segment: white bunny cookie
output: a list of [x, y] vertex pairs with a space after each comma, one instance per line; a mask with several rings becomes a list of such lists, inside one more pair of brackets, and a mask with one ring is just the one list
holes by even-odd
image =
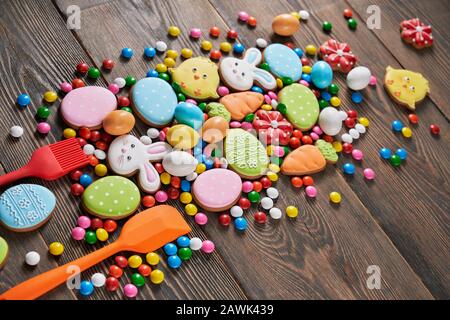
[[145, 145], [137, 138], [131, 135], [124, 135], [116, 138], [111, 144], [108, 151], [108, 163], [111, 169], [117, 174], [125, 176], [132, 176], [139, 170], [138, 182], [143, 191], [150, 193], [156, 192], [160, 186], [160, 181], [159, 174], [150, 162], [160, 160], [171, 151], [171, 146], [164, 142], [157, 142], [149, 145]]
[[229, 57], [222, 60], [219, 67], [219, 72], [224, 83], [225, 83], [233, 89], [239, 91], [246, 91], [252, 88], [254, 82], [258, 83], [262, 87], [267, 90], [272, 90], [276, 88], [276, 80], [270, 73], [262, 69], [255, 67], [262, 61], [262, 53], [256, 48], [249, 48], [242, 59], [238, 59], [233, 57]]

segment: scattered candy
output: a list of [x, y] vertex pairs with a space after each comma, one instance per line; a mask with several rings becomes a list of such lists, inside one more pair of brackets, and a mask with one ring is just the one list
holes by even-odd
[[133, 298], [137, 296], [138, 292], [138, 290], [136, 286], [132, 284], [128, 284], [124, 286], [123, 291], [125, 296], [129, 298]]
[[50, 244], [49, 249], [50, 254], [55, 255], [53, 256], [58, 256], [62, 254], [64, 250], [64, 245], [59, 242], [54, 242]]
[[334, 191], [330, 193], [329, 197], [331, 202], [335, 203], [336, 204], [340, 203], [341, 201], [341, 197], [340, 193]]
[[40, 261], [40, 254], [35, 251], [29, 251], [25, 256], [25, 261], [27, 265], [32, 266], [36, 266]]
[[24, 132], [23, 128], [20, 126], [14, 126], [10, 128], [10, 135], [15, 138], [18, 138], [22, 136]]
[[92, 283], [94, 287], [102, 287], [104, 286], [106, 282], [106, 278], [104, 274], [100, 273], [96, 273], [92, 275], [91, 279], [91, 283]]
[[92, 294], [94, 290], [94, 288], [93, 284], [89, 281], [83, 281], [80, 283], [80, 287], [79, 291], [82, 296], [88, 296]]
[[292, 218], [296, 218], [298, 215], [298, 208], [294, 206], [289, 206], [287, 207], [286, 208], [286, 213], [288, 217]]
[[439, 135], [440, 133], [440, 129], [437, 125], [433, 124], [430, 125], [430, 130], [433, 135]]
[[372, 180], [374, 179], [376, 175], [373, 169], [369, 168], [365, 168], [363, 172], [364, 176], [367, 180]]

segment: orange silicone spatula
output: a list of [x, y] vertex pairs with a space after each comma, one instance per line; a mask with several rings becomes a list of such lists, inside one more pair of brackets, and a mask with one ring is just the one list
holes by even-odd
[[146, 210], [135, 215], [125, 223], [118, 239], [114, 242], [88, 255], [42, 274], [28, 280], [5, 292], [0, 296], [0, 300], [29, 300], [37, 298], [65, 282], [75, 275], [68, 270], [74, 270], [74, 267], [78, 267], [80, 272], [85, 270], [115, 254], [121, 251], [131, 251], [141, 253], [146, 253], [157, 249], [181, 236], [186, 234], [191, 231], [189, 226], [179, 212], [173, 207], [166, 205], [161, 205]]

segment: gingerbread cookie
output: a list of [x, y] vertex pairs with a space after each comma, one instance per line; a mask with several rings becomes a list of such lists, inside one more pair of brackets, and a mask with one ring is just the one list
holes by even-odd
[[219, 67], [219, 70], [222, 81], [228, 86], [237, 91], [245, 91], [250, 90], [255, 82], [266, 90], [272, 90], [276, 88], [276, 80], [270, 73], [265, 70], [255, 67], [262, 61], [262, 53], [256, 48], [249, 48], [245, 53], [243, 59], [238, 59], [233, 57], [229, 57], [222, 60]]
[[291, 123], [286, 120], [280, 112], [276, 111], [272, 111], [258, 110], [255, 115], [255, 118], [253, 122], [253, 126], [258, 133], [260, 140], [265, 142], [267, 145], [271, 144], [280, 145], [287, 145], [293, 130]]
[[239, 200], [242, 189], [242, 181], [238, 174], [232, 171], [225, 169], [211, 169], [199, 175], [193, 184], [192, 190], [195, 201], [204, 209], [213, 212], [221, 212], [229, 209]]
[[330, 39], [321, 45], [319, 49], [319, 53], [323, 60], [329, 64], [333, 70], [345, 73], [348, 73], [355, 65], [357, 61], [357, 57], [352, 53], [348, 44], [343, 42], [341, 43], [334, 39]]
[[130, 180], [124, 177], [118, 176], [107, 176], [94, 182], [85, 189], [82, 198], [82, 206], [87, 212], [97, 217], [116, 220], [124, 218], [135, 212], [139, 207], [141, 198], [139, 190], [135, 184]]
[[389, 66], [387, 66], [384, 82], [385, 87], [390, 96], [398, 103], [405, 106], [409, 109], [413, 111], [415, 110], [415, 104], [423, 100], [430, 91], [428, 80], [423, 77], [422, 74], [407, 70], [401, 69], [395, 69]]
[[322, 154], [327, 162], [328, 163], [335, 164], [338, 160], [338, 155], [335, 150], [331, 143], [326, 142], [325, 140], [319, 139], [315, 142], [315, 146], [320, 149], [319, 150]]
[[244, 119], [246, 115], [254, 112], [263, 104], [264, 100], [264, 96], [259, 93], [249, 91], [243, 92], [231, 94], [225, 96], [220, 99], [220, 103], [224, 105], [231, 115], [231, 119], [235, 120], [240, 121]]
[[9, 248], [7, 243], [6, 240], [1, 237], [0, 238], [0, 270], [3, 268], [7, 261], [9, 252]]
[[400, 23], [401, 38], [406, 42], [413, 45], [416, 49], [421, 49], [432, 46], [433, 43], [432, 28], [430, 25], [426, 25], [417, 18], [413, 19], [405, 20]]
[[144, 192], [155, 193], [160, 187], [160, 179], [158, 173], [151, 163], [153, 161], [162, 160], [164, 156], [171, 151], [171, 146], [164, 142], [157, 142], [149, 145], [145, 145], [137, 138], [131, 135], [124, 135], [114, 139], [109, 148], [107, 157], [110, 168], [117, 174], [125, 176], [131, 176], [139, 171], [138, 182]]
[[251, 179], [256, 179], [266, 173], [269, 160], [264, 146], [253, 134], [241, 129], [230, 129], [225, 140], [224, 152], [230, 168], [244, 178]]
[[218, 67], [212, 61], [205, 57], [197, 57], [186, 60], [176, 68], [169, 70], [172, 76], [173, 81], [179, 84], [182, 92], [186, 95], [197, 100], [215, 99], [219, 98], [217, 91], [220, 80], [218, 72]]
[[306, 175], [316, 173], [324, 170], [326, 165], [326, 161], [324, 157], [320, 151], [316, 146], [310, 145], [302, 145], [287, 155], [282, 164], [281, 168], [281, 172], [286, 175]]
[[24, 232], [36, 229], [38, 228], [48, 221], [56, 205], [56, 199], [53, 193], [43, 186], [32, 184], [21, 184], [7, 189], [0, 197], [0, 222], [8, 229], [18, 232]]
[[294, 82], [298, 81], [301, 77], [302, 71], [302, 64], [299, 57], [293, 50], [286, 46], [281, 44], [276, 43], [270, 45], [265, 49], [263, 53], [264, 61], [269, 65], [271, 73], [275, 75], [280, 78], [287, 77], [291, 79]]
[[310, 89], [302, 84], [294, 83], [282, 89], [278, 94], [279, 102], [285, 104], [287, 108], [286, 115], [287, 119], [293, 124], [293, 126], [303, 131], [306, 131], [312, 128], [315, 124], [319, 115], [319, 105], [316, 97]]
[[162, 127], [171, 122], [174, 116], [175, 109], [178, 103], [176, 94], [169, 83], [161, 79], [153, 77], [149, 77], [140, 80], [133, 86], [131, 94], [132, 98], [132, 106], [138, 116], [148, 125], [158, 127]]
[[104, 118], [111, 112], [117, 108], [117, 100], [114, 94], [110, 91], [102, 87], [94, 86], [89, 86], [72, 90], [63, 98], [60, 109], [63, 119], [69, 126], [75, 129], [82, 127], [86, 127], [90, 129], [97, 129], [101, 128]]

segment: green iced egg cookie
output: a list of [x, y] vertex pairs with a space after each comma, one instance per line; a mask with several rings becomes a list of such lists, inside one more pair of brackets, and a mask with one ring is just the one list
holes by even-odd
[[261, 142], [253, 135], [242, 129], [230, 129], [227, 135], [224, 149], [227, 162], [228, 160], [229, 167], [242, 177], [250, 179], [256, 179], [266, 172], [269, 161], [265, 148]]
[[0, 238], [0, 270], [4, 265], [8, 257], [8, 251], [9, 251], [7, 242], [1, 237]]
[[319, 105], [317, 99], [311, 90], [307, 87], [298, 83], [294, 83], [282, 89], [278, 94], [279, 102], [285, 104], [287, 108], [286, 116], [291, 123], [297, 128], [303, 131], [311, 129], [317, 122], [319, 114]]
[[108, 218], [116, 220], [124, 218], [136, 211], [140, 204], [140, 192], [136, 185], [130, 180], [124, 177], [118, 176], [109, 176], [100, 179], [91, 184], [83, 193], [82, 202], [83, 206], [89, 213], [102, 218]]
[[320, 139], [316, 141], [315, 145], [319, 150], [322, 154], [328, 163], [332, 163], [333, 164], [337, 162], [338, 160], [338, 155], [335, 150], [331, 143], [326, 142], [325, 140]]

